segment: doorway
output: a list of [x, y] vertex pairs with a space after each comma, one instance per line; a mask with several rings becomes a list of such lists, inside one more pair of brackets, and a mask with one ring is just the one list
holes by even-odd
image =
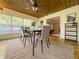
[[59, 37], [60, 33], [60, 16], [55, 16], [57, 17], [54, 17], [50, 19], [47, 20], [47, 22], [50, 26], [51, 30], [53, 30], [53, 33], [51, 34], [58, 35]]

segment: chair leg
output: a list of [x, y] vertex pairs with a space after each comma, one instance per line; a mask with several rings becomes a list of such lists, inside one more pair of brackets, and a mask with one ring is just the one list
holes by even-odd
[[20, 37], [20, 42], [22, 39], [22, 34]]
[[31, 44], [32, 42], [32, 35], [31, 37]]
[[22, 45], [24, 42], [24, 38], [23, 36]]
[[50, 41], [48, 37], [48, 42], [50, 46]]
[[38, 38], [36, 41], [36, 45], [34, 46], [37, 46]]
[[46, 38], [47, 47], [49, 48], [48, 38], [47, 40]]
[[41, 50], [43, 54], [43, 40], [41, 40]]
[[29, 42], [31, 42], [30, 36], [29, 38], [28, 36]]
[[24, 48], [26, 45], [26, 38], [24, 41]]

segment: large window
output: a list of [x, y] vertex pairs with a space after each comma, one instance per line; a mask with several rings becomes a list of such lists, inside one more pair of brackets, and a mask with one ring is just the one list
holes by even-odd
[[20, 27], [23, 23], [23, 18], [19, 17], [12, 17], [12, 25], [20, 25]]
[[24, 19], [24, 26], [28, 26], [27, 27], [31, 26], [31, 25], [33, 21], [33, 20]]
[[12, 30], [14, 30], [19, 31], [21, 27], [23, 24], [23, 19], [19, 17], [12, 17]]
[[11, 16], [5, 15], [0, 14], [0, 33], [7, 32], [9, 32], [11, 29], [11, 20], [10, 22]]
[[12, 33], [16, 32], [20, 32], [21, 28], [21, 26], [31, 26], [31, 24], [33, 21], [34, 20], [25, 19], [21, 17], [10, 16], [8, 15], [0, 14], [0, 34], [10, 33], [14, 32]]
[[11, 20], [11, 16], [5, 15], [0, 14], [0, 24], [9, 24], [10, 26], [11, 23], [10, 18]]

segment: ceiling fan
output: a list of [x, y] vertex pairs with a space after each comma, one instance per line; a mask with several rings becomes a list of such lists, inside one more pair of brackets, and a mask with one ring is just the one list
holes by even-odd
[[[38, 5], [36, 0], [29, 0], [30, 4], [31, 2], [31, 7], [34, 12], [38, 12]], [[26, 9], [28, 9], [27, 7]]]

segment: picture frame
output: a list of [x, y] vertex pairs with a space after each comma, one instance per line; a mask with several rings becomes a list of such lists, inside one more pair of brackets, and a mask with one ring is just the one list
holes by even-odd
[[43, 25], [43, 21], [44, 20], [40, 21], [40, 24]]
[[76, 22], [76, 13], [69, 13], [67, 16], [67, 22], [72, 23]]

